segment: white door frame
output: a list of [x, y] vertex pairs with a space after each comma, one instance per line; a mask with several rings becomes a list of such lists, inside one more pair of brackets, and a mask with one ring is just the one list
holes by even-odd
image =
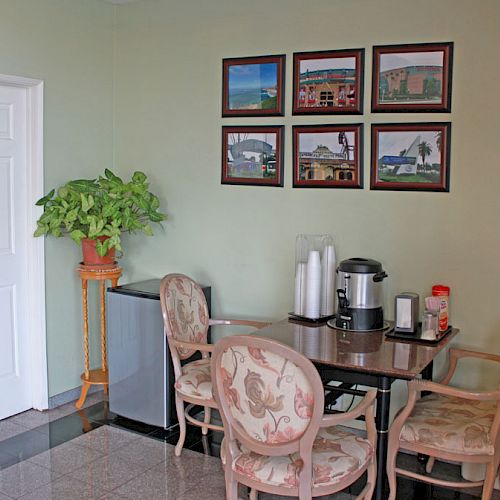
[[35, 206], [35, 202], [44, 195], [43, 173], [43, 81], [35, 79], [0, 74], [0, 85], [20, 87], [27, 89], [27, 152], [26, 156], [27, 168], [27, 183], [28, 207], [25, 231], [28, 236], [27, 241], [27, 247], [28, 261], [26, 266], [28, 282], [27, 305], [29, 313], [27, 317], [30, 340], [32, 407], [40, 410], [48, 408], [48, 373], [46, 343], [45, 292], [45, 274], [44, 239], [32, 237], [38, 219], [43, 211], [41, 207]]

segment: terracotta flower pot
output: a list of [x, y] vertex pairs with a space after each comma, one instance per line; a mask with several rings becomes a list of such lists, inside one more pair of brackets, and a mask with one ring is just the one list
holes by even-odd
[[[107, 253], [102, 257], [98, 254], [95, 247], [96, 245], [96, 240], [89, 239], [85, 238], [82, 242], [83, 263], [86, 265], [107, 265], [115, 263], [115, 248], [109, 249]], [[97, 237], [102, 242], [109, 238], [105, 236]]]

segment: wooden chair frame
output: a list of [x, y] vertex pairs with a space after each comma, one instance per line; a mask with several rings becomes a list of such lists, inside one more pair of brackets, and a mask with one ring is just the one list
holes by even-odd
[[[390, 490], [389, 500], [394, 500], [396, 496], [396, 478], [397, 474], [433, 484], [453, 488], [466, 488], [478, 486], [483, 486], [482, 500], [490, 500], [497, 474], [500, 460], [499, 432], [500, 422], [500, 386], [495, 391], [479, 392], [473, 392], [455, 388], [448, 386], [454, 374], [458, 363], [461, 358], [474, 358], [497, 362], [500, 362], [500, 356], [496, 355], [454, 348], [449, 349], [449, 368], [447, 373], [440, 383], [421, 380], [414, 380], [408, 383], [409, 392], [407, 405], [395, 419], [389, 431], [387, 468]], [[496, 413], [489, 434], [491, 441], [494, 445], [494, 455], [479, 454], [475, 455], [456, 453], [440, 450], [436, 447], [427, 446], [417, 443], [402, 442], [399, 438], [402, 429], [407, 419], [413, 411], [415, 404], [423, 391], [466, 399], [473, 401], [496, 401]], [[396, 457], [400, 448], [429, 456], [425, 471], [430, 474], [436, 458], [453, 461], [475, 463], [482, 463], [486, 465], [486, 475], [484, 481], [462, 481], [456, 482], [442, 480], [396, 467]]]
[[[166, 292], [169, 282], [177, 278], [188, 279], [197, 290], [203, 296], [202, 289], [196, 282], [186, 275], [176, 273], [167, 275], [160, 282], [160, 298], [165, 330], [173, 365], [175, 382], [183, 375], [181, 360], [187, 359], [199, 351], [203, 360], [209, 358], [214, 346], [207, 343], [194, 343], [175, 339], [169, 325], [166, 301]], [[186, 420], [193, 425], [201, 427], [203, 436], [207, 434], [209, 429], [220, 431], [224, 430], [222, 426], [211, 423], [211, 409], [218, 409], [214, 398], [206, 399], [184, 395], [175, 388], [175, 400], [180, 432], [179, 440], [175, 448], [175, 455], [180, 457], [186, 436]], [[249, 326], [258, 329], [271, 325], [267, 322], [236, 319], [209, 319], [207, 327], [219, 325], [236, 326]], [[204, 420], [200, 420], [190, 414], [191, 410], [198, 406], [204, 407]], [[181, 356], [178, 349], [184, 349], [191, 353], [187, 356]], [[184, 408], [184, 402], [189, 404]]]
[[[355, 482], [366, 470], [368, 474], [367, 484], [356, 499], [371, 499], [376, 479], [376, 444], [377, 436], [374, 417], [374, 408], [376, 397], [376, 391], [369, 391], [360, 403], [351, 411], [342, 414], [324, 415], [324, 395], [322, 382], [317, 370], [310, 360], [288, 346], [271, 339], [241, 335], [236, 337], [226, 337], [217, 342], [211, 359], [213, 387], [215, 398], [220, 409], [225, 431], [223, 446], [226, 459], [225, 474], [227, 500], [237, 500], [238, 482], [252, 489], [251, 499], [256, 499], [256, 490], [287, 496], [298, 496], [300, 500], [309, 500], [313, 497], [331, 494], [341, 490]], [[289, 360], [301, 369], [310, 382], [314, 397], [314, 403], [311, 420], [301, 437], [284, 443], [274, 444], [266, 444], [251, 438], [247, 434], [240, 431], [230, 410], [224, 394], [222, 378], [220, 374], [222, 354], [228, 349], [237, 346], [259, 348], [272, 352]], [[356, 418], [365, 414], [368, 439], [374, 451], [371, 458], [363, 468], [333, 485], [313, 487], [312, 458], [313, 443], [320, 428], [334, 426]], [[238, 441], [247, 449], [260, 454], [270, 456], [283, 456], [298, 452], [303, 462], [303, 466], [298, 476], [298, 487], [288, 487], [265, 484], [233, 470], [231, 464], [241, 453], [238, 446]]]

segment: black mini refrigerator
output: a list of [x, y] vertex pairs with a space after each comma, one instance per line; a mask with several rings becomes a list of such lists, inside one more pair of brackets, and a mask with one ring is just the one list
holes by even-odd
[[[118, 286], [107, 290], [108, 367], [109, 373], [109, 409], [118, 415], [155, 426], [167, 428], [177, 423], [174, 390], [174, 374], [167, 341], [164, 331], [159, 292], [160, 278]], [[207, 301], [209, 310], [211, 305], [211, 288], [201, 285]]]

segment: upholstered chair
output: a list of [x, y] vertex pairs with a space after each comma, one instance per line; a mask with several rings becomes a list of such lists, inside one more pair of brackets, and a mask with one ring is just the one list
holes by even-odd
[[[228, 500], [237, 500], [238, 482], [256, 491], [260, 491], [287, 496], [297, 496], [303, 500], [340, 491], [355, 481], [368, 470], [367, 484], [357, 499], [370, 499], [374, 489], [376, 474], [376, 432], [374, 418], [375, 391], [369, 392], [355, 409], [344, 414], [324, 415], [324, 396], [322, 383], [316, 368], [306, 357], [281, 343], [261, 337], [243, 335], [224, 338], [218, 341], [212, 356], [212, 378], [216, 400], [220, 409], [225, 431], [223, 450], [226, 459], [225, 468], [226, 494]], [[336, 425], [365, 414], [368, 437], [363, 438]], [[252, 492], [251, 498], [256, 498], [256, 494]]]
[[[180, 456], [186, 436], [186, 420], [192, 424], [202, 428], [202, 432], [205, 436], [210, 429], [223, 431], [222, 427], [211, 422], [211, 408], [217, 408], [212, 392], [210, 357], [213, 346], [207, 343], [207, 335], [209, 326], [216, 325], [235, 325], [261, 328], [270, 324], [265, 322], [241, 320], [217, 320], [209, 318], [208, 306], [201, 287], [189, 277], [182, 274], [169, 274], [162, 279], [160, 287], [160, 298], [165, 330], [173, 364], [175, 380], [175, 400], [180, 432], [179, 440], [175, 448], [175, 455]], [[190, 414], [191, 410], [198, 407], [204, 407], [204, 417], [203, 421]], [[197, 352], [201, 352], [201, 359], [185, 362]], [[184, 407], [185, 401], [189, 405]]]
[[[500, 356], [452, 348], [449, 351], [449, 370], [441, 383], [419, 380], [409, 382], [409, 393], [407, 405], [395, 419], [390, 429], [389, 436], [387, 470], [390, 488], [390, 500], [396, 499], [396, 474], [402, 475], [422, 481], [455, 489], [483, 485], [482, 500], [490, 499], [498, 469], [500, 457], [499, 435], [500, 417], [500, 389], [488, 392], [473, 392], [449, 386], [460, 358], [472, 358], [500, 362]], [[482, 464], [486, 466], [485, 480], [474, 482], [466, 481], [452, 482], [434, 478], [431, 474], [435, 459]], [[396, 467], [396, 455], [401, 448], [429, 456], [426, 467], [427, 475], [417, 473]], [[428, 393], [422, 396], [422, 392]]]

